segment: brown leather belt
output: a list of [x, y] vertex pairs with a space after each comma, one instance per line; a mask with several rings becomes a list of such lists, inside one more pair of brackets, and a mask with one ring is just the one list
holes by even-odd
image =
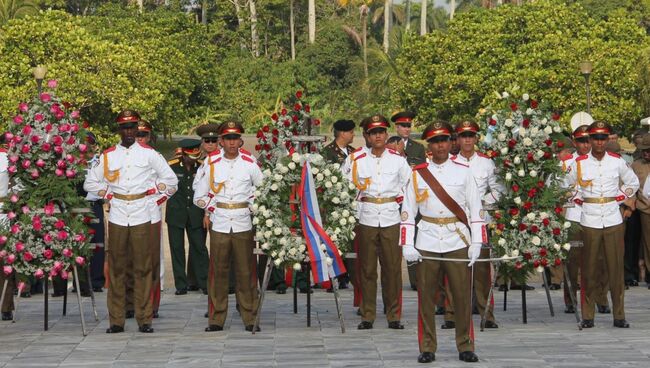
[[585, 198], [583, 199], [583, 203], [597, 204], [603, 204], [616, 201], [616, 197], [594, 197], [590, 198]]
[[383, 204], [387, 203], [396, 202], [396, 197], [362, 197], [360, 202], [364, 202], [376, 204]]
[[111, 193], [114, 198], [126, 201], [132, 201], [144, 198], [147, 196], [147, 195], [146, 191], [145, 193], [135, 194], [127, 194]]
[[230, 203], [226, 203], [218, 202], [216, 206], [217, 208], [226, 209], [241, 209], [250, 207], [248, 202]]
[[420, 217], [425, 221], [431, 223], [439, 225], [443, 225], [455, 223], [460, 221], [456, 216], [450, 217], [441, 217], [437, 218], [425, 216]]

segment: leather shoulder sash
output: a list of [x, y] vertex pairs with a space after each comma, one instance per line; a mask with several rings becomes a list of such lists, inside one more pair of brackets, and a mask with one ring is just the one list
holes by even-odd
[[460, 206], [445, 190], [442, 186], [426, 167], [423, 167], [417, 170], [417, 171], [426, 183], [440, 200], [468, 229], [471, 233], [471, 228], [469, 225], [466, 213]]

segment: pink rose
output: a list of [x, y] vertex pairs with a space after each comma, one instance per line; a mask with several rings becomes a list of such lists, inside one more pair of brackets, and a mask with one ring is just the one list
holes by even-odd
[[21, 209], [24, 214], [26, 214], [30, 213], [30, 209], [29, 206], [25, 205], [26, 206], [22, 206]]
[[47, 216], [51, 216], [53, 215], [55, 211], [55, 207], [54, 203], [50, 202], [44, 206], [44, 212]]
[[31, 262], [33, 259], [34, 258], [30, 251], [28, 251], [23, 254], [23, 259], [27, 262]]
[[[7, 237], [3, 235], [1, 236], [0, 237], [0, 245], [2, 245], [6, 243], [7, 239]], [[0, 258], [4, 257], [5, 254], [6, 256], [6, 250], [5, 252], [4, 250], [0, 252]]]
[[56, 221], [54, 225], [56, 229], [63, 229], [61, 228], [65, 227], [65, 221], [64, 221], [61, 219], [60, 219]]
[[18, 202], [19, 198], [18, 195], [14, 194], [10, 197], [10, 201], [13, 203], [14, 203]]
[[36, 162], [35, 165], [40, 168], [43, 168], [45, 165], [46, 164], [45, 161], [39, 158]]
[[[51, 259], [53, 256], [53, 251], [50, 249], [45, 249], [43, 252], [43, 256], [47, 259]], [[48, 235], [50, 234], [45, 234]]]
[[45, 103], [50, 102], [51, 98], [51, 96], [47, 93], [42, 93], [40, 96], [40, 100]]
[[63, 119], [65, 116], [65, 112], [64, 112], [60, 110], [58, 111], [54, 114], [56, 119], [59, 120]]
[[77, 242], [84, 242], [86, 238], [84, 234], [76, 234], [73, 239]]
[[74, 136], [70, 136], [67, 140], [66, 142], [68, 145], [72, 145], [76, 143], [76, 140]]
[[9, 161], [13, 163], [16, 163], [19, 159], [19, 157], [15, 155], [11, 155], [13, 156], [9, 156]]
[[16, 213], [12, 211], [11, 210], [8, 214], [7, 212], [7, 217], [11, 220], [12, 220], [17, 217]]
[[46, 133], [49, 133], [52, 129], [53, 128], [52, 124], [49, 123], [45, 125], [44, 129]]
[[67, 272], [64, 270], [63, 269], [60, 273], [61, 278], [65, 280], [69, 279], [68, 278], [68, 272]]
[[77, 119], [80, 117], [80, 112], [77, 110], [75, 110], [71, 112], [70, 116], [71, 118], [76, 120]]
[[53, 269], [57, 270], [58, 271], [62, 269], [63, 268], [63, 264], [59, 261], [55, 261], [53, 265]]
[[35, 169], [31, 171], [30, 175], [32, 179], [38, 179], [40, 176], [39, 170]]
[[17, 234], [19, 233], [21, 229], [19, 225], [17, 224], [15, 224], [11, 226], [11, 231], [13, 234]]
[[63, 255], [68, 258], [72, 256], [73, 254], [72, 250], [69, 248], [65, 248], [62, 252]]
[[76, 256], [75, 262], [80, 266], [84, 266], [85, 262], [85, 258], [80, 256], [78, 256], [77, 258]]
[[34, 115], [34, 117], [35, 121], [40, 122], [42, 122], [44, 120], [44, 116], [40, 113], [38, 113]]
[[17, 252], [21, 253], [24, 249], [24, 244], [22, 242], [18, 242], [15, 244], [15, 248], [16, 252]]
[[31, 165], [31, 161], [29, 160], [23, 160], [21, 165], [24, 169], [28, 169]]
[[57, 168], [61, 169], [65, 169], [67, 166], [66, 162], [63, 160], [61, 159], [57, 161], [56, 166]]
[[55, 171], [55, 175], [60, 177], [64, 175], [64, 171], [60, 169], [56, 169]]
[[5, 135], [5, 139], [7, 140], [11, 140], [15, 137], [14, 136], [11, 132], [6, 132]]
[[82, 144], [79, 145], [79, 150], [81, 153], [85, 153], [87, 150], [87, 145], [82, 143]]
[[19, 104], [19, 110], [22, 112], [27, 112], [29, 109], [29, 107], [27, 103], [22, 102], [22, 103]]
[[52, 277], [56, 277], [58, 275], [58, 271], [54, 269], [51, 269], [49, 274], [51, 278]]
[[44, 271], [41, 269], [37, 269], [34, 274], [34, 276], [38, 279], [42, 279], [44, 276]]
[[56, 136], [52, 137], [52, 143], [57, 146], [59, 146], [63, 143], [63, 139], [61, 136], [57, 135], [54, 135]]
[[54, 152], [59, 155], [63, 153], [63, 148], [60, 146], [55, 146], [54, 148]]
[[41, 149], [45, 152], [49, 152], [51, 148], [51, 144], [46, 142], [41, 145]]
[[9, 264], [13, 264], [15, 262], [16, 258], [17, 257], [13, 254], [10, 254], [6, 257], [5, 262]]
[[32, 131], [32, 130], [31, 126], [27, 125], [23, 127], [22, 132], [23, 135], [30, 135]]
[[75, 123], [71, 125], [71, 131], [75, 133], [79, 131], [79, 125]]
[[42, 138], [38, 135], [33, 135], [31, 138], [31, 141], [33, 144], [37, 144], [40, 140]]
[[17, 169], [15, 165], [12, 165], [8, 167], [8, 169], [9, 173], [14, 174], [17, 172]]
[[56, 80], [52, 79], [53, 80], [48, 80], [47, 84], [48, 88], [53, 89], [57, 88], [58, 82]]
[[10, 266], [5, 266], [3, 267], [3, 271], [5, 275], [5, 276], [9, 276], [13, 272], [13, 268]]
[[62, 230], [57, 233], [57, 239], [63, 241], [67, 239], [68, 237], [68, 233], [65, 231]]
[[31, 146], [27, 144], [26, 144], [21, 147], [21, 152], [24, 154], [26, 154], [30, 152]]
[[70, 127], [70, 125], [66, 123], [65, 124], [61, 124], [58, 128], [59, 131], [61, 132], [65, 132], [69, 131]]
[[22, 124], [23, 122], [23, 117], [20, 115], [16, 115], [15, 117], [14, 115], [13, 122], [16, 124]]
[[36, 231], [41, 231], [42, 229], [42, 224], [39, 220], [39, 222], [34, 222], [33, 225], [33, 229]]
[[76, 176], [76, 172], [73, 170], [68, 169], [65, 173], [67, 178], [71, 179], [75, 177]]
[[65, 161], [66, 160], [71, 163], [73, 163], [75, 160], [73, 155], [69, 154], [68, 153], [65, 157]]

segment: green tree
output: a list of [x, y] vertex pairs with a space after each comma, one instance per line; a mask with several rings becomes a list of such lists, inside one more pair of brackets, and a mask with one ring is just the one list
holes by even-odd
[[0, 0], [0, 26], [12, 19], [20, 18], [27, 15], [32, 15], [38, 13], [38, 8], [36, 4], [31, 0]]

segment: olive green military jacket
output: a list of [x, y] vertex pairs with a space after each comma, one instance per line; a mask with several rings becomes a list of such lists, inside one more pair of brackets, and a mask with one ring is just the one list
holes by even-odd
[[354, 151], [353, 147], [349, 145], [346, 147], [347, 151], [347, 156], [336, 143], [337, 142], [333, 141], [322, 149], [320, 153], [324, 158], [328, 162], [343, 164], [348, 155]]
[[194, 193], [192, 186], [197, 169], [201, 164], [200, 159], [189, 171], [179, 157], [168, 161], [168, 163], [178, 178], [178, 188], [175, 194], [171, 196], [167, 202], [165, 220], [168, 225], [183, 228], [189, 225], [189, 228], [199, 228], [203, 226], [204, 210], [194, 205], [193, 200]]

